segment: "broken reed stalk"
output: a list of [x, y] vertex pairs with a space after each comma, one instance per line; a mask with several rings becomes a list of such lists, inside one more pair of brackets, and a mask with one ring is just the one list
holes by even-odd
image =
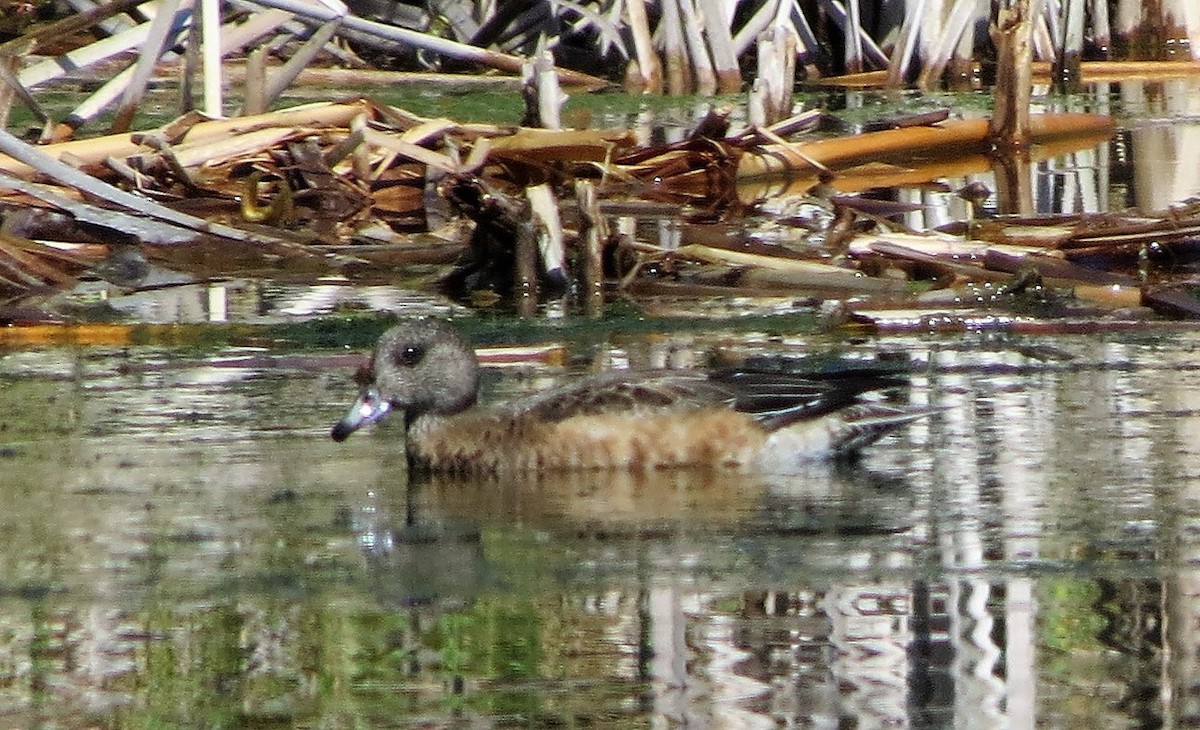
[[518, 232], [515, 240], [514, 283], [513, 297], [520, 317], [530, 317], [535, 313], [538, 300], [537, 245], [536, 237], [529, 230]]
[[0, 184], [42, 200], [69, 213], [80, 221], [124, 234], [146, 243], [162, 245], [192, 243], [205, 235], [252, 245], [266, 251], [300, 260], [316, 261], [328, 267], [348, 262], [348, 258], [334, 254], [326, 255], [302, 245], [258, 233], [252, 233], [173, 210], [144, 197], [127, 192], [93, 177], [23, 142], [6, 131], [0, 130], [0, 152], [34, 169], [43, 175], [89, 196], [103, 200], [120, 209], [112, 210], [71, 199], [53, 189], [0, 173]]
[[754, 126], [765, 127], [789, 117], [792, 111], [796, 52], [798, 39], [794, 30], [785, 25], [777, 25], [761, 33], [758, 40], [758, 73], [748, 100], [750, 124]]
[[603, 312], [604, 295], [603, 282], [603, 247], [609, 236], [609, 230], [607, 221], [600, 211], [595, 182], [588, 180], [576, 180], [575, 189], [580, 218], [579, 233], [582, 246], [582, 264], [579, 268], [578, 297], [581, 301], [585, 314], [590, 317], [599, 317]]
[[523, 126], [555, 130], [562, 129], [561, 108], [567, 99], [559, 85], [557, 72], [551, 52], [539, 44], [539, 49], [522, 67], [522, 93], [525, 103]]
[[221, 32], [220, 13], [221, 3], [217, 0], [198, 0], [195, 7], [199, 10], [202, 41], [201, 45], [204, 106], [205, 114], [214, 119], [223, 117], [223, 93], [220, 39]]
[[989, 137], [996, 152], [1002, 156], [1020, 150], [1027, 150], [1030, 143], [1030, 107], [1032, 92], [1032, 39], [1034, 20], [1030, 13], [1031, 0], [1007, 0], [1006, 5], [1000, 8], [992, 32], [993, 41], [998, 51], [997, 79], [993, 92], [994, 106], [989, 128]]
[[[197, 110], [196, 99], [196, 86], [201, 54], [199, 35], [189, 33], [185, 37], [181, 56], [176, 69], [179, 86], [178, 111], [180, 115], [186, 114]], [[248, 97], [251, 92], [247, 89], [246, 93]]]
[[341, 19], [337, 18], [321, 25], [312, 34], [275, 73], [265, 79], [263, 111], [278, 99], [294, 80], [333, 39], [341, 24]]
[[[7, 128], [13, 100], [17, 95], [16, 73], [21, 65], [21, 60], [17, 57], [0, 54], [0, 95], [0, 128]], [[49, 120], [44, 114], [35, 113], [44, 126]]]
[[[163, 0], [151, 25], [149, 34], [134, 65], [134, 71], [129, 83], [125, 88], [113, 122], [110, 127], [110, 133], [119, 133], [129, 131], [135, 114], [159, 59], [169, 41], [175, 43], [175, 35], [172, 31], [176, 16], [180, 13], [181, 0]], [[184, 13], [191, 12], [185, 8]]]
[[[755, 12], [743, 25], [732, 38], [733, 46], [736, 53], [740, 56], [755, 42], [761, 32], [765, 31], [773, 22], [777, 24], [781, 21], [778, 15], [781, 9], [779, 2], [765, 2], [760, 4]], [[787, 0], [783, 4], [790, 4]]]
[[544, 183], [526, 188], [525, 193], [527, 199], [530, 219], [536, 228], [538, 251], [545, 270], [547, 280], [551, 282], [566, 282], [565, 232], [562, 224], [560, 207], [555, 194], [549, 184]]
[[[60, 20], [33, 29], [0, 45], [0, 62], [3, 66], [0, 77], [11, 93], [19, 97], [43, 126], [41, 136], [42, 141], [51, 140], [54, 124], [29, 91], [28, 87], [33, 85], [21, 69], [24, 60], [37, 51], [43, 40], [67, 37], [79, 33], [112, 16], [137, 7], [144, 0], [116, 0], [102, 5], [68, 15]], [[67, 66], [54, 59], [37, 65], [45, 69], [57, 69], [57, 73], [64, 73]], [[78, 53], [72, 53], [72, 67], [81, 60]], [[1, 122], [7, 120], [7, 107], [2, 116]], [[0, 124], [0, 129], [6, 128], [6, 124]]]
[[916, 45], [920, 20], [924, 15], [926, 0], [915, 0], [916, 4], [906, 14], [901, 26], [897, 40], [888, 64], [885, 86], [889, 88], [901, 88], [905, 83]]
[[695, 78], [695, 93], [702, 96], [711, 96], [716, 93], [717, 84], [712, 62], [707, 45], [704, 40], [700, 22], [693, 0], [678, 0], [683, 22], [683, 30], [691, 60], [691, 68]]
[[[323, 23], [340, 19], [342, 34], [361, 42], [372, 44], [387, 49], [398, 44], [411, 48], [425, 49], [445, 56], [519, 74], [524, 59], [507, 54], [481, 48], [392, 25], [368, 20], [336, 10], [318, 3], [309, 4], [300, 0], [254, 0], [255, 5], [276, 8]], [[609, 84], [602, 79], [569, 69], [559, 69], [560, 81], [568, 86], [582, 86], [593, 89], [604, 88]]]
[[[846, 73], [854, 74], [863, 71], [863, 46], [860, 34], [856, 32], [846, 32], [845, 36], [846, 40], [845, 61]], [[847, 27], [851, 29], [859, 29], [862, 25], [861, 14], [858, 0], [846, 0], [845, 4], [847, 11]]]
[[1057, 44], [1057, 51], [1053, 64], [1054, 86], [1059, 93], [1070, 93], [1081, 89], [1081, 66], [1084, 37], [1084, 0], [1061, 0], [1059, 18], [1060, 23], [1059, 28], [1060, 37]]
[[625, 82], [626, 90], [633, 93], [661, 94], [663, 89], [662, 65], [654, 48], [644, 2], [636, 1], [626, 4], [630, 30], [633, 37], [636, 61], [631, 61], [627, 69]]
[[264, 113], [267, 109], [266, 88], [266, 72], [267, 52], [265, 48], [259, 47], [250, 52], [246, 59], [244, 83], [244, 100], [240, 115], [255, 115]]
[[[978, 4], [975, 0], [957, 0], [942, 28], [936, 42], [936, 49], [930, 59], [926, 62], [917, 82], [918, 87], [924, 90], [936, 88], [969, 26], [975, 18]], [[1017, 0], [1022, 3], [1028, 0]]]
[[1094, 46], [1100, 49], [1105, 59], [1109, 59], [1112, 45], [1111, 27], [1109, 17], [1108, 2], [1093, 2], [1091, 7], [1092, 35]]
[[742, 89], [742, 79], [730, 29], [730, 22], [726, 10], [727, 3], [720, 0], [698, 0], [698, 5], [705, 20], [705, 26], [715, 69], [718, 93], [736, 93]]
[[[368, 102], [360, 101], [340, 103], [321, 102], [303, 105], [282, 111], [233, 119], [197, 122], [195, 118], [184, 118], [191, 125], [176, 129], [177, 123], [173, 123], [162, 130], [165, 137], [175, 145], [181, 139], [186, 144], [229, 138], [234, 140], [239, 136], [253, 131], [292, 126], [311, 128], [349, 127], [354, 117], [370, 108]], [[125, 158], [147, 151], [141, 143], [144, 135], [120, 134], [40, 146], [33, 148], [23, 145], [21, 149], [31, 149], [43, 155], [57, 159], [72, 159], [74, 165], [85, 167], [105, 164], [108, 157]], [[35, 165], [0, 148], [0, 172], [28, 178], [40, 171]]]
[[691, 92], [691, 74], [685, 48], [680, 9], [677, 0], [664, 0], [661, 4], [662, 12], [660, 31], [663, 38], [663, 54], [665, 58], [666, 76], [666, 90], [669, 95], [680, 96]]

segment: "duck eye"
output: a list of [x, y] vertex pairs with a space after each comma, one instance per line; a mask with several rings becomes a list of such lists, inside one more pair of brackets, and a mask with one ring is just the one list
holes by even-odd
[[408, 345], [403, 348], [395, 355], [394, 360], [396, 365], [404, 367], [412, 367], [420, 363], [425, 354], [425, 348], [413, 345]]

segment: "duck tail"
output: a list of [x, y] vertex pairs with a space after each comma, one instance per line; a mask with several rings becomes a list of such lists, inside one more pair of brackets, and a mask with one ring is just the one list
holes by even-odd
[[859, 402], [820, 417], [796, 422], [770, 433], [760, 455], [759, 468], [768, 473], [793, 473], [816, 461], [828, 459], [852, 459], [861, 449], [900, 427], [945, 410], [940, 407], [898, 406], [877, 402]]
[[887, 434], [910, 423], [947, 410], [945, 407], [927, 406], [897, 406], [876, 402], [863, 402], [846, 407], [838, 412], [836, 421], [829, 424], [831, 448], [835, 456], [848, 456], [873, 443]]

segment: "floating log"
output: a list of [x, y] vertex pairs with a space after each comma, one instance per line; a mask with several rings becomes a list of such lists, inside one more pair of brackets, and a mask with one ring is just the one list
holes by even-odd
[[[1080, 64], [1080, 80], [1084, 83], [1090, 83], [1139, 79], [1161, 79], [1187, 77], [1200, 75], [1200, 61], [1085, 61]], [[863, 89], [887, 87], [889, 83], [887, 71], [869, 71], [856, 74], [826, 77], [819, 80], [821, 86]], [[1035, 61], [1031, 64], [1032, 82], [1039, 84], [1049, 84], [1052, 77], [1052, 66], [1051, 62]]]
[[[737, 177], [741, 180], [764, 176], [819, 174], [821, 170], [814, 162], [828, 169], [837, 170], [867, 163], [902, 163], [909, 167], [924, 161], [984, 153], [988, 150], [989, 119], [981, 118], [944, 122], [936, 125], [904, 128], [804, 143], [767, 145], [746, 151], [739, 162]], [[1115, 125], [1110, 117], [1099, 115], [1067, 113], [1036, 115], [1030, 118], [1031, 141], [1036, 145], [1071, 139], [1107, 138], [1115, 132]]]
[[1190, 280], [1157, 287], [1145, 287], [1142, 292], [1142, 303], [1160, 314], [1193, 319], [1200, 319], [1200, 281]]

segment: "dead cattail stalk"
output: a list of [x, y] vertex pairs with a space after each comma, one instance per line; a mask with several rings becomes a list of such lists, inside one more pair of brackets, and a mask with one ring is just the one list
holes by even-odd
[[1032, 43], [1033, 19], [1030, 14], [1031, 0], [1010, 0], [1005, 6], [1000, 8], [992, 33], [998, 52], [997, 82], [994, 88], [994, 110], [989, 126], [989, 134], [993, 145], [1002, 155], [1020, 149], [1027, 149], [1030, 142], [1030, 122], [1029, 111], [1032, 93]]
[[626, 89], [632, 93], [662, 94], [663, 88], [662, 65], [654, 49], [645, 8], [644, 0], [631, 0], [626, 5], [631, 33], [634, 41], [636, 64], [631, 62], [626, 74]]
[[734, 93], [742, 89], [742, 80], [730, 30], [730, 20], [726, 15], [725, 8], [726, 4], [720, 0], [699, 0], [698, 6], [701, 10], [715, 69], [718, 93]]
[[677, 96], [691, 93], [691, 74], [685, 47], [680, 8], [676, 0], [664, 0], [661, 4], [662, 14], [659, 28], [663, 43], [666, 72], [666, 88], [668, 94]]
[[579, 268], [579, 298], [587, 315], [593, 317], [601, 316], [603, 310], [604, 297], [603, 284], [603, 247], [609, 236], [609, 228], [606, 220], [600, 212], [595, 184], [589, 180], [577, 180], [575, 189], [580, 218], [579, 231], [582, 247], [582, 264]]

